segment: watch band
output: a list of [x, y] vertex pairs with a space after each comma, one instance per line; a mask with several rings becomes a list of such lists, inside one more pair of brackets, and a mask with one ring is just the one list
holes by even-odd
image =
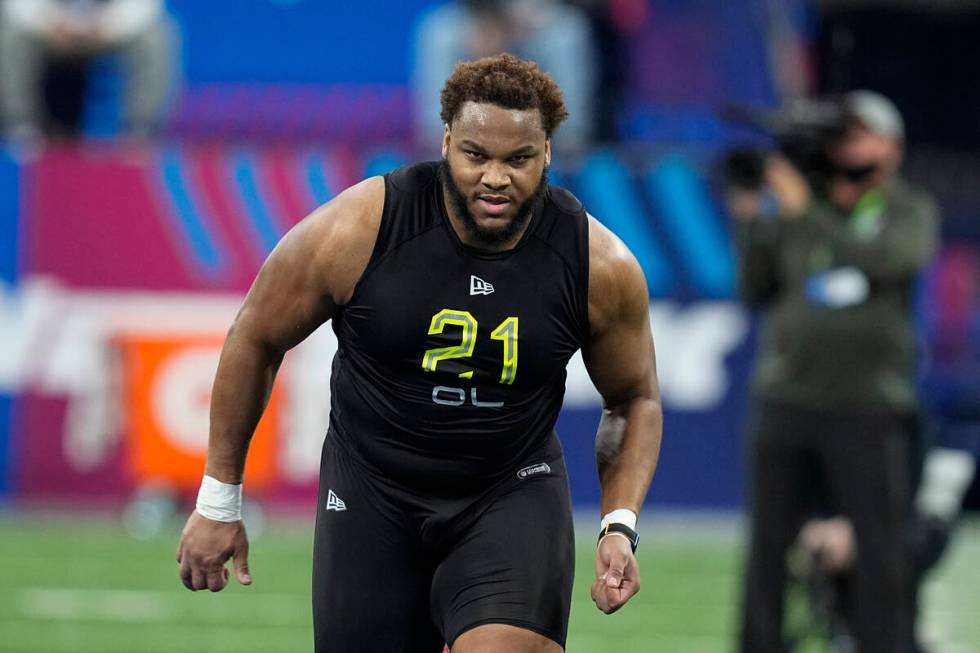
[[630, 544], [632, 552], [635, 553], [639, 542], [639, 535], [636, 531], [622, 523], [612, 522], [605, 526], [600, 532], [598, 540], [612, 533], [619, 533], [626, 536]]

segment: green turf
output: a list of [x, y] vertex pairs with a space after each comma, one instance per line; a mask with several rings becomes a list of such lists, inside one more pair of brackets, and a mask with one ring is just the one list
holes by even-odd
[[[179, 583], [174, 555], [177, 532], [174, 528], [147, 542], [127, 537], [112, 519], [76, 517], [56, 519], [0, 513], [0, 652], [37, 653], [276, 652], [312, 650], [309, 586], [310, 531], [303, 525], [275, 526], [252, 544], [251, 565], [256, 584], [247, 589], [233, 584], [221, 594], [187, 592]], [[644, 590], [622, 611], [612, 616], [601, 615], [593, 606], [587, 593], [592, 574], [592, 529], [583, 526], [568, 651], [593, 653], [617, 652], [711, 653], [732, 650], [740, 556], [737, 528], [726, 522], [714, 528], [688, 527], [689, 520], [677, 517], [644, 523], [645, 538], [640, 556]], [[927, 587], [926, 631], [944, 653], [980, 652], [980, 521], [964, 526], [950, 556]], [[815, 643], [806, 650], [815, 653], [823, 649]]]

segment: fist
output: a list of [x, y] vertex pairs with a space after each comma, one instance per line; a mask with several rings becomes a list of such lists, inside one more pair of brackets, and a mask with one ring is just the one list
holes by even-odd
[[613, 613], [625, 604], [640, 588], [639, 568], [628, 539], [620, 534], [612, 533], [603, 537], [598, 544], [595, 567], [596, 577], [591, 588], [591, 596], [598, 609], [607, 614]]

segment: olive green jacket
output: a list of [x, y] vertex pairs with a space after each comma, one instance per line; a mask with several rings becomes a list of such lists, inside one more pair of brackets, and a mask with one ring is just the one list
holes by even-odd
[[735, 242], [739, 252], [740, 296], [750, 306], [764, 311], [760, 348], [753, 377], [753, 394], [759, 399], [823, 409], [892, 409], [902, 411], [915, 409], [916, 340], [913, 326], [912, 297], [917, 275], [932, 259], [938, 242], [938, 211], [931, 197], [897, 180], [884, 189], [868, 193], [849, 216], [819, 200], [800, 218], [757, 219], [736, 224]]

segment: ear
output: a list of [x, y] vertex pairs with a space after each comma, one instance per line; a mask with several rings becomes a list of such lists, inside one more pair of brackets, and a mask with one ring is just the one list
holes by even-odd
[[449, 123], [444, 124], [444, 131], [441, 149], [441, 153], [443, 158], [447, 158], [448, 153], [450, 144], [450, 139], [451, 135]]
[[549, 137], [545, 142], [544, 155], [545, 167], [550, 166], [551, 158], [551, 142]]

